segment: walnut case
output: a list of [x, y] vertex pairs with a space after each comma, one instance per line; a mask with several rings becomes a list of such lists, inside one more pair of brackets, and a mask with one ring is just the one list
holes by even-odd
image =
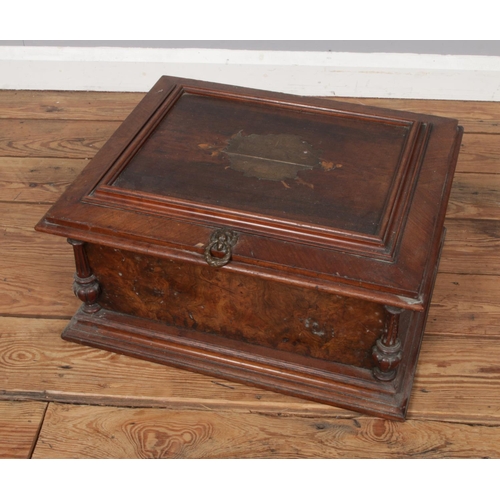
[[444, 219], [462, 134], [457, 120], [343, 103], [325, 99], [301, 97], [163, 76], [35, 228], [67, 238], [74, 250], [76, 267], [74, 290], [83, 303], [62, 335], [67, 340], [388, 418], [405, 418], [444, 235]]

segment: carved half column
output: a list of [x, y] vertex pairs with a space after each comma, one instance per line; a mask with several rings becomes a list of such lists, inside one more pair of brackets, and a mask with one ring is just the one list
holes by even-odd
[[398, 337], [400, 315], [405, 310], [390, 306], [384, 306], [389, 314], [386, 331], [381, 338], [377, 340], [372, 352], [372, 357], [377, 365], [373, 370], [373, 375], [378, 379], [382, 381], [390, 381], [394, 379], [397, 373], [397, 368], [401, 361], [402, 355], [401, 343]]
[[83, 311], [89, 313], [94, 313], [100, 310], [100, 305], [96, 302], [100, 292], [100, 285], [96, 278], [92, 273], [90, 267], [84, 247], [85, 243], [77, 240], [68, 239], [67, 241], [73, 246], [75, 259], [76, 271], [74, 278], [73, 290], [76, 296], [84, 303], [82, 307]]

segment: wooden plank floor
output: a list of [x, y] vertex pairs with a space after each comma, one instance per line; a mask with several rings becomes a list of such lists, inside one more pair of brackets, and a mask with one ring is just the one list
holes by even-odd
[[401, 100], [343, 99], [355, 102], [457, 117], [466, 128], [446, 222], [448, 231], [406, 423], [395, 423], [230, 382], [158, 365], [62, 341], [59, 334], [79, 305], [71, 290], [73, 268], [72, 251], [63, 239], [35, 232], [33, 227], [140, 100], [142, 94], [62, 92], [0, 91], [0, 457], [68, 458], [203, 457], [338, 457], [342, 458], [461, 457], [500, 457], [500, 103]]

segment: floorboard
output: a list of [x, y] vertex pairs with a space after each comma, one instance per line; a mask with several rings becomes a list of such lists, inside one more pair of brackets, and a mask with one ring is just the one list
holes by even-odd
[[53, 204], [64, 192], [69, 185], [88, 163], [88, 160], [80, 159], [55, 158], [0, 157], [0, 202], [21, 202]]
[[439, 273], [470, 274], [483, 275], [481, 274], [500, 275], [500, 220], [451, 219], [447, 219], [445, 223], [447, 230], [445, 242], [439, 266]]
[[123, 121], [140, 101], [145, 93], [86, 92], [34, 91], [6, 90], [0, 92], [0, 119], [21, 119], [66, 120], [88, 120]]
[[374, 99], [345, 99], [341, 100], [457, 118], [465, 130], [446, 220], [448, 230], [414, 384], [407, 422], [398, 424], [360, 415], [356, 413], [102, 351], [62, 341], [59, 335], [80, 303], [72, 294], [74, 266], [71, 249], [64, 239], [36, 232], [32, 229], [145, 94], [121, 93], [0, 91], [0, 366], [0, 453], [29, 458], [47, 408], [34, 456], [38, 458], [95, 457], [355, 457], [481, 457], [500, 458], [500, 258], [500, 103]]
[[500, 332], [500, 276], [439, 273], [437, 278], [428, 318], [426, 332], [452, 335], [457, 334], [470, 334], [472, 339], [481, 336], [498, 336]]
[[33, 449], [35, 445], [42, 422], [47, 403], [36, 401], [28, 401], [24, 402], [14, 401], [0, 401], [0, 459], [13, 459], [11, 458], [23, 459], [30, 458]]
[[120, 124], [120, 122], [92, 121], [40, 120], [30, 120], [0, 119], [0, 156], [65, 158], [74, 159], [91, 159], [110, 137]]
[[28, 398], [58, 401], [129, 406], [154, 406], [174, 408], [207, 410], [228, 409], [241, 412], [278, 412], [308, 415], [312, 412], [327, 413], [334, 416], [355, 414], [348, 411], [295, 398], [219, 379], [168, 367], [64, 341], [59, 337], [68, 320], [44, 320], [32, 318], [0, 317], [0, 330], [4, 332], [0, 339], [0, 358], [7, 370], [0, 372], [0, 396], [4, 399], [21, 399]]
[[468, 173], [485, 173], [500, 174], [500, 136], [496, 134], [464, 134], [456, 169], [457, 172]]
[[[63, 402], [125, 406], [144, 406], [215, 411], [223, 411], [334, 417], [354, 415], [356, 413], [219, 379], [172, 368], [63, 341], [59, 336], [68, 321], [0, 317], [0, 328], [4, 333], [0, 339], [0, 359], [7, 369], [0, 376], [0, 397], [4, 399], [37, 399]], [[492, 338], [425, 334], [409, 410], [409, 419], [433, 419], [451, 422], [500, 424], [500, 334]]]
[[500, 220], [500, 175], [496, 174], [468, 174], [459, 172], [455, 174], [447, 212], [447, 218], [489, 219], [494, 220]]
[[[92, 92], [30, 91], [7, 91], [0, 92], [0, 118], [30, 119], [77, 120], [124, 120], [145, 95], [144, 93]], [[414, 99], [354, 98], [336, 97], [330, 99], [341, 101], [448, 117], [458, 119], [460, 123], [468, 134], [475, 133], [500, 133], [500, 103], [496, 102], [461, 101], [446, 101]]]
[[465, 458], [500, 457], [500, 427], [470, 426], [428, 421], [411, 421], [400, 423], [363, 417], [347, 419], [307, 418], [249, 414], [243, 415], [225, 412], [169, 411], [154, 409], [108, 408], [54, 404], [50, 404], [33, 458], [426, 458]]

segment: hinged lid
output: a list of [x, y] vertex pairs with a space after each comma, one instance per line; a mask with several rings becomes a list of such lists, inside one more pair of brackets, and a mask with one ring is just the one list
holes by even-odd
[[429, 262], [436, 261], [447, 199], [459, 144], [459, 134], [455, 120], [347, 104], [315, 98], [306, 98], [163, 76], [41, 222], [36, 229], [90, 241], [201, 262], [211, 234], [218, 228], [233, 230], [238, 237], [228, 269], [239, 271], [282, 276], [397, 305], [420, 310], [423, 300], [422, 287], [429, 274]]

